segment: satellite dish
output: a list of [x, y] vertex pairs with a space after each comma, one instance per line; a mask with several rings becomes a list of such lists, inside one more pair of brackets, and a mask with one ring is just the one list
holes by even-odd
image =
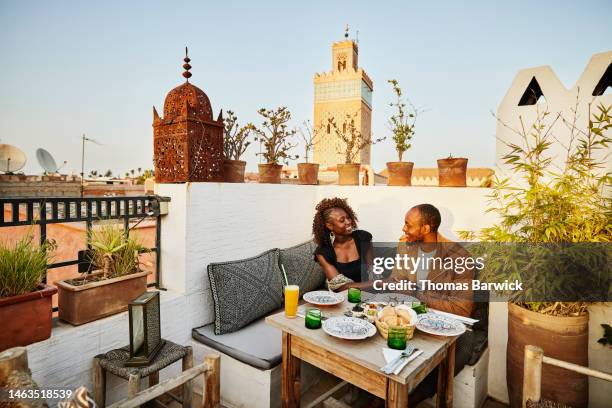
[[48, 173], [52, 174], [57, 172], [59, 168], [57, 165], [55, 160], [51, 154], [46, 150], [42, 148], [38, 148], [36, 151], [36, 155], [38, 162], [43, 169]]
[[25, 166], [27, 160], [24, 152], [20, 149], [14, 146], [6, 144], [0, 144], [0, 172], [4, 172], [8, 174], [12, 174], [14, 172], [19, 170]]

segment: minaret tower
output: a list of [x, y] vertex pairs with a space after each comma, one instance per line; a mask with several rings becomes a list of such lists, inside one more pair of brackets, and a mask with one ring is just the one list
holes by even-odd
[[[348, 24], [345, 28], [344, 40], [332, 43], [332, 71], [315, 74], [314, 79], [315, 96], [314, 107], [314, 121], [313, 126], [318, 129], [319, 141], [314, 147], [314, 161], [324, 166], [334, 166], [340, 163], [344, 163], [344, 156], [337, 151], [342, 149], [341, 143], [333, 132], [327, 125], [328, 117], [334, 117], [337, 124], [341, 125], [347, 114], [356, 115], [357, 126], [360, 130], [363, 138], [371, 139], [371, 121], [373, 82], [358, 64], [358, 45], [357, 40], [349, 39]], [[370, 146], [362, 150], [358, 159], [361, 164], [370, 164]]]

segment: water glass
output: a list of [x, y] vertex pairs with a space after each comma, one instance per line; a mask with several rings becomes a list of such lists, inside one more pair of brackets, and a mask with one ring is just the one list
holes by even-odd
[[306, 311], [305, 318], [305, 327], [311, 329], [317, 329], [321, 327], [321, 312], [319, 309], [315, 308], [310, 308]]
[[348, 302], [353, 303], [360, 303], [361, 301], [361, 290], [357, 288], [349, 288], [348, 291]]
[[404, 350], [406, 348], [407, 340], [407, 326], [389, 326], [388, 330], [387, 343], [388, 347], [392, 349], [400, 350]]

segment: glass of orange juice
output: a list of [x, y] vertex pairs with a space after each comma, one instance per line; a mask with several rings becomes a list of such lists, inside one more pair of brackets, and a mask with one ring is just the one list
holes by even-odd
[[285, 316], [289, 318], [295, 318], [297, 314], [298, 303], [299, 293], [299, 285], [288, 285], [284, 287], [285, 305]]

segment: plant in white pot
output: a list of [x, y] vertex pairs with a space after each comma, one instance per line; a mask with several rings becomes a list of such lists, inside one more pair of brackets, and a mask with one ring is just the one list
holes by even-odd
[[129, 302], [146, 291], [148, 271], [142, 271], [140, 267], [139, 254], [150, 251], [140, 243], [138, 236], [132, 233], [128, 236], [119, 224], [111, 220], [106, 220], [99, 225], [95, 225], [89, 233], [88, 238], [89, 246], [88, 259], [95, 272], [83, 274], [80, 278], [63, 280], [56, 282], [59, 290], [59, 318], [75, 325], [79, 325], [127, 310]]
[[247, 149], [251, 142], [248, 140], [253, 129], [253, 125], [249, 123], [243, 126], [239, 125], [237, 117], [233, 111], [228, 110], [227, 115], [224, 119], [224, 158], [223, 165], [224, 181], [234, 183], [243, 183], [245, 174], [246, 162], [240, 159]]
[[335, 117], [331, 116], [328, 119], [328, 125], [331, 131], [335, 134], [338, 141], [337, 152], [345, 157], [345, 162], [337, 164], [337, 169], [339, 176], [339, 185], [359, 185], [359, 173], [361, 165], [357, 162], [357, 158], [363, 149], [384, 140], [384, 138], [373, 140], [370, 138], [364, 138], [358, 127], [357, 118], [357, 111], [353, 114], [346, 114], [342, 119], [341, 124], [338, 124]]
[[393, 186], [410, 186], [414, 162], [403, 162], [403, 154], [412, 147], [411, 142], [415, 132], [415, 126], [419, 110], [411, 104], [409, 110], [406, 102], [402, 97], [403, 93], [398, 81], [394, 79], [388, 81], [392, 86], [396, 98], [395, 102], [390, 103], [390, 106], [395, 108], [398, 111], [389, 118], [389, 126], [393, 134], [392, 138], [395, 144], [395, 148], [398, 154], [398, 162], [387, 162], [388, 180], [388, 185]]
[[300, 136], [304, 144], [304, 155], [305, 163], [297, 163], [298, 169], [298, 184], [311, 185], [318, 184], [318, 178], [319, 164], [309, 162], [309, 153], [320, 140], [319, 138], [322, 127], [322, 124], [315, 128], [311, 125], [310, 121], [305, 121], [302, 128], [299, 129]]
[[[588, 129], [577, 129], [575, 120], [567, 120], [559, 113], [550, 125], [545, 125], [549, 112], [539, 113], [532, 125], [528, 127], [520, 117], [521, 130], [515, 131], [519, 142], [506, 144], [510, 151], [502, 159], [512, 170], [513, 179], [495, 180], [489, 211], [497, 215], [499, 222], [476, 233], [463, 231], [460, 235], [466, 239], [479, 239], [480, 243], [471, 248], [472, 254], [486, 256], [485, 268], [480, 272], [479, 279], [488, 282], [521, 281], [525, 289], [510, 296], [508, 323], [507, 381], [511, 407], [520, 407], [522, 402], [523, 355], [525, 345], [534, 345], [542, 348], [545, 355], [588, 367], [588, 314], [585, 299], [607, 299], [612, 282], [610, 264], [612, 233], [612, 203], [609, 192], [612, 179], [603, 162], [595, 158], [608, 149], [612, 139], [607, 135], [612, 126], [611, 113], [612, 107], [600, 105], [590, 118]], [[573, 407], [586, 407], [588, 399], [588, 381], [586, 376], [545, 365], [542, 374], [542, 396]], [[549, 148], [555, 143], [554, 127], [560, 120], [570, 129], [570, 140], [564, 145], [567, 151], [563, 165], [558, 169]]]
[[281, 163], [287, 164], [289, 160], [293, 160], [299, 157], [290, 155], [289, 151], [298, 145], [291, 142], [297, 130], [288, 128], [288, 123], [291, 119], [291, 114], [287, 107], [282, 106], [276, 109], [268, 109], [262, 108], [257, 111], [264, 119], [260, 128], [253, 126], [252, 130], [256, 133], [255, 140], [263, 144], [264, 151], [256, 154], [263, 156], [266, 161], [266, 164], [259, 164], [259, 183], [265, 183], [280, 184], [280, 178], [283, 165]]
[[0, 242], [0, 320], [1, 324], [0, 337], [0, 351], [17, 346], [23, 346], [49, 338], [51, 334], [52, 312], [52, 295], [58, 292], [56, 288], [43, 282], [52, 254], [56, 247], [55, 241], [47, 241], [41, 245], [35, 244], [31, 228], [25, 235], [12, 244], [5, 242]]

